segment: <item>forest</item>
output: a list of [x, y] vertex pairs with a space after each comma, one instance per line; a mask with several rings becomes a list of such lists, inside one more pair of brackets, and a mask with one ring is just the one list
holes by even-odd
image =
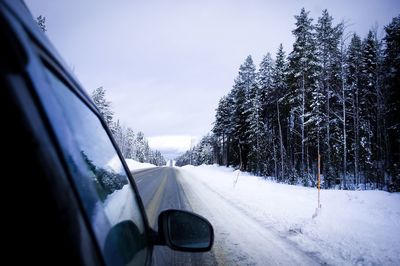
[[143, 132], [140, 131], [135, 134], [133, 130], [129, 127], [124, 126], [119, 120], [114, 121], [114, 113], [111, 106], [111, 102], [106, 99], [106, 91], [103, 87], [99, 87], [91, 93], [91, 97], [98, 109], [105, 123], [106, 123], [112, 134], [116, 143], [125, 159], [132, 159], [142, 163], [150, 163], [158, 166], [162, 166], [166, 164], [166, 161], [160, 151], [150, 149], [148, 142]]
[[332, 16], [325, 9], [316, 22], [303, 7], [299, 15], [295, 15], [294, 40], [292, 49], [289, 53], [285, 52], [281, 43], [274, 58], [267, 52], [257, 69], [250, 55], [239, 68], [238, 74], [229, 93], [219, 100], [212, 129], [197, 145], [175, 160], [178, 166], [189, 164], [195, 165], [216, 163], [220, 165], [230, 166], [283, 183], [311, 186], [316, 186], [317, 161], [320, 156], [322, 188], [351, 189], [381, 189], [391, 191], [400, 191], [400, 50], [400, 15], [394, 18], [384, 29], [382, 39], [376, 27], [370, 30], [366, 36], [360, 36], [353, 32], [346, 32], [346, 23], [334, 24]]

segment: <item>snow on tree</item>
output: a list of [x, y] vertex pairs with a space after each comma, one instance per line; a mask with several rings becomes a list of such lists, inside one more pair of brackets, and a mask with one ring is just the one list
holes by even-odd
[[47, 31], [46, 26], [46, 17], [45, 17], [41, 15], [39, 15], [36, 19], [36, 21], [40, 29], [44, 32], [46, 32]]
[[348, 136], [350, 145], [349, 148], [350, 149], [353, 162], [353, 182], [356, 187], [361, 183], [360, 168], [360, 120], [360, 95], [362, 91], [362, 74], [363, 76], [362, 67], [362, 43], [360, 37], [354, 33], [347, 51], [347, 85], [349, 88], [349, 92], [351, 100], [351, 104], [349, 108], [349, 127]]
[[220, 139], [220, 143], [219, 146], [221, 146], [220, 152], [219, 152], [217, 161], [221, 164], [228, 166], [230, 161], [229, 158], [230, 142], [232, 135], [233, 131], [232, 126], [233, 102], [233, 97], [230, 95], [221, 98], [219, 102], [218, 107], [216, 111], [214, 126], [212, 130], [216, 137]]
[[248, 56], [243, 64], [239, 67], [239, 73], [232, 90], [233, 102], [233, 111], [232, 122], [233, 126], [232, 139], [232, 146], [236, 156], [236, 161], [239, 165], [241, 169], [246, 169], [247, 167], [249, 149], [248, 136], [248, 131], [249, 127], [248, 116], [251, 105], [250, 96], [251, 90], [255, 84], [255, 76], [256, 78], [255, 66], [251, 56]]
[[125, 143], [125, 134], [124, 129], [120, 123], [118, 119], [117, 121], [113, 127], [114, 131], [113, 135], [115, 141], [119, 147], [120, 150], [123, 156], [125, 157], [126, 144]]
[[151, 151], [150, 154], [150, 163], [155, 165], [157, 166], [161, 166], [166, 165], [166, 162], [160, 151], [156, 150], [157, 151]]
[[127, 147], [126, 148], [125, 158], [136, 159], [134, 158], [135, 154], [135, 149], [134, 145], [135, 135], [134, 131], [130, 128], [127, 128], [125, 136], [126, 140], [125, 142]]
[[271, 107], [271, 114], [275, 114], [271, 118], [276, 117], [276, 122], [274, 126], [278, 135], [279, 141], [280, 172], [280, 174], [276, 174], [277, 181], [281, 181], [285, 179], [285, 162], [286, 148], [284, 144], [283, 133], [283, 125], [281, 117], [287, 116], [287, 102], [285, 102], [288, 87], [287, 82], [287, 65], [285, 53], [282, 44], [280, 44], [276, 57], [275, 63], [272, 74], [272, 78], [273, 84], [272, 86], [273, 90], [274, 100]]
[[111, 102], [106, 99], [106, 91], [103, 87], [99, 87], [92, 92], [91, 97], [93, 101], [97, 107], [102, 117], [113, 134], [115, 132], [114, 130], [113, 119], [114, 113], [111, 108]]
[[385, 27], [385, 35], [384, 39], [386, 46], [384, 53], [384, 66], [386, 75], [385, 82], [386, 87], [384, 92], [386, 109], [385, 117], [386, 125], [385, 123], [386, 143], [385, 143], [387, 154], [386, 167], [391, 176], [387, 178], [387, 183], [389, 183], [389, 190], [394, 191], [400, 191], [400, 89], [400, 15], [393, 19], [389, 25]]
[[262, 60], [257, 75], [250, 55], [239, 68], [239, 73], [230, 92], [220, 99], [216, 112], [213, 130], [213, 141], [204, 139], [197, 145], [177, 159], [177, 165], [192, 164], [196, 165], [210, 161], [212, 153], [216, 162], [250, 171], [258, 175], [273, 176], [277, 181], [308, 186], [315, 186], [315, 176], [318, 153], [322, 155], [323, 186], [327, 188], [354, 189], [378, 188], [400, 191], [399, 151], [400, 113], [399, 103], [400, 71], [400, 16], [396, 17], [385, 29], [386, 35], [382, 41], [377, 38], [376, 30], [370, 31], [363, 42], [355, 33], [348, 44], [343, 23], [333, 25], [333, 18], [325, 9], [315, 24], [303, 7], [296, 19], [296, 26], [293, 32], [295, 40], [287, 61], [281, 44], [274, 64], [269, 54]]
[[249, 170], [259, 175], [264, 172], [264, 169], [267, 163], [265, 160], [265, 154], [267, 152], [266, 126], [264, 117], [267, 115], [267, 99], [272, 86], [273, 61], [269, 53], [263, 58], [263, 59], [256, 77], [256, 81], [250, 89], [247, 105], [248, 106], [247, 115], [248, 131], [247, 129], [248, 142], [251, 147], [248, 160], [249, 162]]
[[362, 66], [363, 76], [363, 92], [360, 96], [360, 109], [361, 119], [360, 123], [361, 149], [360, 154], [363, 165], [364, 175], [367, 180], [368, 185], [373, 185], [382, 184], [384, 179], [384, 171], [382, 161], [382, 157], [384, 153], [383, 149], [382, 122], [383, 118], [382, 79], [382, 61], [381, 44], [377, 38], [376, 31], [370, 30], [366, 38], [363, 42], [363, 62]]
[[159, 151], [152, 151], [149, 146], [148, 142], [143, 133], [144, 132], [138, 132], [135, 139], [135, 134], [133, 130], [121, 124], [119, 120], [113, 123], [113, 116], [114, 114], [111, 108], [111, 102], [106, 99], [106, 91], [103, 87], [99, 87], [93, 91], [91, 97], [93, 101], [97, 107], [100, 113], [107, 125], [110, 129], [113, 135], [114, 139], [120, 150], [124, 158], [136, 160], [140, 162], [148, 162], [153, 161], [155, 165], [159, 166], [167, 164], [166, 163], [165, 159]]
[[[341, 158], [338, 152], [340, 144], [335, 142], [340, 141], [342, 130], [341, 132], [337, 113], [341, 111], [338, 101], [338, 96], [341, 88], [339, 83], [340, 71], [340, 53], [339, 46], [342, 33], [342, 25], [333, 26], [333, 18], [329, 14], [327, 10], [323, 10], [322, 15], [315, 26], [316, 34], [316, 55], [318, 64], [317, 73], [317, 84], [312, 92], [311, 111], [311, 116], [307, 123], [311, 123], [309, 135], [309, 140], [317, 145], [317, 154], [312, 154], [312, 158], [315, 160], [322, 150], [322, 157], [325, 166], [323, 172], [328, 186], [334, 181], [339, 182], [338, 172], [332, 166], [332, 162], [333, 158]], [[336, 147], [336, 149], [331, 148]]]
[[289, 56], [289, 78], [291, 85], [291, 90], [289, 102], [291, 106], [291, 113], [293, 117], [292, 139], [294, 142], [294, 149], [293, 153], [296, 158], [296, 154], [300, 153], [301, 158], [297, 167], [300, 173], [301, 181], [304, 185], [310, 184], [310, 174], [308, 164], [305, 159], [308, 157], [308, 137], [309, 119], [311, 118], [310, 105], [312, 91], [314, 91], [317, 85], [317, 68], [316, 47], [314, 31], [313, 19], [309, 17], [309, 13], [303, 8], [298, 16], [295, 16], [296, 22], [296, 27], [292, 32], [295, 37], [295, 41], [293, 45], [293, 50]]
[[136, 138], [134, 142], [134, 146], [136, 147], [136, 158], [139, 162], [144, 163], [146, 160], [146, 145], [147, 141], [145, 139], [143, 132], [141, 132], [139, 131], [136, 136]]
[[199, 143], [190, 150], [179, 156], [175, 158], [176, 162], [176, 166], [193, 165], [197, 166], [204, 164], [212, 164], [217, 161], [218, 151], [215, 146], [218, 146], [218, 141], [216, 136], [212, 134], [208, 134], [201, 139]]

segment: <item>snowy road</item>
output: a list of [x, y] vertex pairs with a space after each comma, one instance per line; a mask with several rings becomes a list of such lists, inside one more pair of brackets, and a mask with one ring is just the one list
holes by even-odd
[[290, 242], [285, 239], [285, 236], [281, 236], [267, 227], [247, 210], [242, 209], [225, 197], [216, 191], [207, 184], [197, 179], [188, 172], [184, 170], [180, 170], [180, 175], [178, 179], [184, 190], [191, 206], [194, 211], [208, 218], [214, 226], [215, 234], [214, 254], [219, 265], [319, 265], [324, 263], [315, 256], [303, 252]]
[[[157, 229], [157, 217], [161, 211], [172, 208], [193, 211], [190, 206], [183, 190], [180, 184], [177, 180], [177, 175], [178, 171], [176, 168], [164, 167], [156, 167], [158, 168], [147, 169], [134, 172], [133, 173], [138, 189], [144, 204], [150, 225], [155, 229]], [[213, 252], [201, 253], [190, 253], [174, 251], [164, 246], [155, 246], [153, 254], [153, 265], [217, 265]]]
[[163, 210], [170, 208], [186, 209], [200, 214], [209, 219], [213, 225], [215, 233], [215, 242], [212, 252], [201, 254], [191, 254], [173, 251], [163, 247], [156, 247], [154, 255], [154, 265], [287, 265], [291, 264], [300, 265], [313, 265], [321, 263], [310, 255], [302, 252], [276, 233], [267, 228], [247, 211], [239, 207], [205, 183], [197, 179], [184, 169], [163, 167], [145, 170], [134, 174], [151, 225], [156, 228], [158, 214]]
[[213, 224], [215, 235], [214, 247], [211, 252], [196, 254], [176, 252], [160, 246], [155, 249], [155, 265], [400, 265], [400, 254], [398, 250], [400, 243], [400, 193], [389, 193], [381, 191], [349, 191], [327, 190], [322, 191], [322, 213], [316, 219], [312, 218], [316, 203], [316, 189], [275, 183], [244, 173], [240, 173], [239, 181], [233, 185], [238, 173], [230, 168], [214, 166], [186, 166], [181, 168], [162, 167], [144, 171], [134, 175], [151, 224], [156, 228], [156, 218], [162, 210], [170, 208], [184, 209], [195, 212], [207, 218]]

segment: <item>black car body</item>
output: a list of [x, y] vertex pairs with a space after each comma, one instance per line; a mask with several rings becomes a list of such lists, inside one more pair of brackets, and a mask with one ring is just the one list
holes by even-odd
[[[167, 245], [173, 249], [194, 252], [210, 250], [213, 242], [212, 226], [202, 217], [186, 212], [175, 210], [166, 211], [160, 214], [158, 233], [149, 227], [145, 211], [133, 178], [110, 132], [94, 104], [62, 61], [53, 47], [32, 18], [23, 1], [0, 0], [0, 78], [3, 121], [3, 154], [2, 169], [3, 188], [7, 192], [5, 208], [6, 256], [11, 258], [12, 264], [69, 265], [150, 265], [154, 245]], [[195, 238], [186, 239], [190, 235]]]

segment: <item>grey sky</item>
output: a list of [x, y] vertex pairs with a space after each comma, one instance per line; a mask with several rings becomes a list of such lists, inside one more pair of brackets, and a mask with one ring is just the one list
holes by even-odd
[[126, 126], [143, 131], [150, 141], [150, 145], [171, 156], [189, 147], [191, 137], [199, 137], [210, 131], [219, 98], [226, 94], [231, 88], [239, 66], [248, 54], [252, 55], [257, 66], [267, 51], [274, 55], [281, 41], [287, 54], [291, 51], [293, 39], [291, 32], [294, 28], [294, 15], [299, 14], [301, 8], [306, 7], [315, 21], [326, 7], [337, 23], [343, 19], [349, 23], [348, 31], [354, 31], [364, 37], [369, 29], [375, 25], [379, 25], [379, 31], [400, 13], [400, 0], [394, 0], [282, 0], [278, 1], [256, 0], [231, 1], [205, 0], [200, 1], [176, 0], [160, 1], [62, 0], [25, 0], [35, 17], [43, 14], [46, 18], [47, 34], [50, 39], [86, 89], [90, 92], [101, 85], [106, 89], [116, 115]]

